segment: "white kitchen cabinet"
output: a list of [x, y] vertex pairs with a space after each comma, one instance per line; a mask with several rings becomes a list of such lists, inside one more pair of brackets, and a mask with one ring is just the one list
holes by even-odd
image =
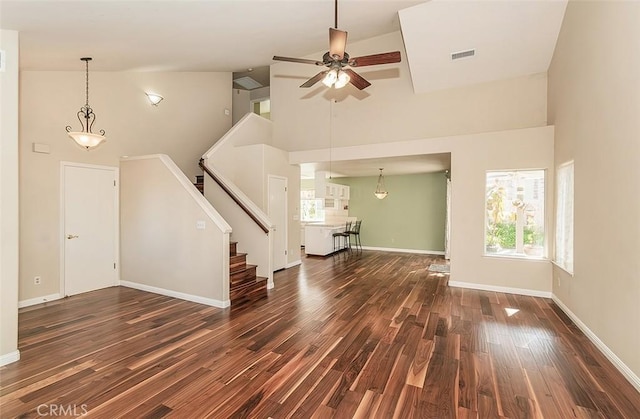
[[337, 190], [337, 198], [344, 201], [349, 199], [350, 187], [346, 185], [335, 185], [338, 187]]
[[315, 198], [331, 198], [340, 200], [344, 201], [349, 200], [349, 186], [328, 182], [326, 178], [317, 177], [315, 181]]

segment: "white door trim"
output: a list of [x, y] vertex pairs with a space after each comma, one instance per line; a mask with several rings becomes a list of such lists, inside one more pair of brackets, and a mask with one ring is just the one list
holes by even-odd
[[288, 263], [288, 217], [288, 178], [281, 176], [269, 174], [267, 186], [268, 186], [267, 195], [267, 212], [271, 217], [271, 205], [270, 201], [271, 193], [271, 179], [279, 179], [284, 181], [285, 187], [284, 220], [285, 218], [284, 233], [284, 242], [286, 254], [285, 261], [285, 269]]
[[60, 265], [59, 284], [60, 290], [59, 295], [62, 297], [66, 296], [65, 283], [65, 226], [65, 167], [76, 167], [103, 170], [113, 171], [117, 189], [114, 198], [114, 203], [116, 210], [114, 220], [115, 247], [114, 251], [116, 267], [115, 277], [116, 279], [114, 285], [120, 285], [119, 236], [119, 189], [120, 185], [119, 176], [119, 168], [111, 166], [97, 165], [83, 163], [64, 161], [60, 161], [60, 177], [59, 181], [60, 185], [60, 226], [59, 237], [60, 259], [59, 263]]

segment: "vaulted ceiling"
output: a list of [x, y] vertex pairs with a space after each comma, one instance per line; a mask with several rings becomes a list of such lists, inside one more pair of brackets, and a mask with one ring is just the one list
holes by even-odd
[[[239, 72], [272, 64], [272, 55], [303, 57], [327, 50], [328, 30], [334, 23], [334, 2], [329, 0], [210, 0], [132, 1], [2, 0], [0, 4], [0, 28], [20, 31], [20, 70], [83, 70], [79, 57], [92, 55], [91, 71], [220, 71]], [[407, 59], [415, 93], [422, 93], [500, 79], [512, 78], [546, 71], [551, 60], [568, 0], [434, 0], [428, 1], [382, 0], [339, 0], [339, 28], [348, 31], [349, 43], [400, 30], [404, 42], [403, 61]], [[448, 159], [423, 157], [415, 163], [432, 169], [448, 167]], [[361, 166], [344, 164], [344, 175], [364, 174]], [[409, 161], [389, 162], [390, 174], [397, 171]], [[474, 55], [452, 61], [452, 54], [472, 50]], [[371, 173], [383, 162], [371, 162]]]
[[[304, 56], [327, 49], [328, 29], [334, 22], [334, 2], [330, 0], [273, 0], [131, 1], [3, 0], [0, 4], [0, 28], [20, 31], [20, 67], [24, 70], [81, 70], [80, 56], [93, 56], [92, 71], [241, 71], [272, 64], [272, 55]], [[442, 0], [420, 1], [380, 0], [339, 0], [339, 27], [348, 31], [350, 43], [401, 29], [415, 92], [419, 93], [546, 71], [551, 59], [566, 6], [567, 0]], [[451, 53], [475, 50], [474, 57], [451, 60]]]

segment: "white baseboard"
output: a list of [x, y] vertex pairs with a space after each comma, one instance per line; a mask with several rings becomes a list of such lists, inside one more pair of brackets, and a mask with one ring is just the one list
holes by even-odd
[[2, 366], [18, 361], [20, 358], [20, 354], [19, 350], [17, 350], [0, 356], [0, 366]]
[[[391, 248], [379, 247], [363, 246], [362, 249], [365, 250], [371, 250], [380, 251], [395, 252], [410, 253], [419, 254], [442, 255], [444, 256], [445, 252], [443, 251], [427, 250], [409, 249]], [[354, 248], [355, 250], [355, 246], [351, 246]]]
[[454, 287], [464, 288], [488, 291], [501, 292], [501, 293], [514, 294], [530, 296], [548, 298], [552, 298], [552, 293], [544, 291], [507, 287], [497, 286], [482, 284], [453, 281], [450, 280], [448, 283], [449, 286]]
[[640, 378], [612, 351], [601, 341], [599, 337], [588, 328], [555, 294], [551, 296], [553, 300], [561, 309], [580, 329], [589, 339], [605, 356], [624, 376], [640, 393]]
[[22, 308], [31, 306], [48, 302], [57, 300], [62, 298], [60, 294], [58, 293], [54, 294], [48, 295], [20, 301], [18, 303], [18, 308]]
[[225, 308], [230, 306], [230, 301], [226, 300], [224, 301], [180, 292], [151, 286], [143, 284], [126, 281], [120, 281], [121, 286], [127, 287], [149, 292], [185, 300], [198, 303], [220, 308]]
[[293, 262], [288, 263], [285, 267], [285, 269], [291, 268], [302, 264], [302, 261], [300, 259]]

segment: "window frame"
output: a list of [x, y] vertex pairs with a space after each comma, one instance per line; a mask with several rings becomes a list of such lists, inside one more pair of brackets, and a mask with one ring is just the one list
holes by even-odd
[[[545, 168], [521, 168], [517, 169], [489, 169], [485, 170], [484, 183], [484, 191], [485, 197], [483, 211], [484, 209], [483, 232], [483, 248], [482, 253], [483, 257], [506, 259], [512, 259], [534, 261], [549, 261], [549, 242], [550, 226], [548, 197], [549, 193], [548, 185], [549, 181], [548, 170]], [[487, 251], [488, 221], [487, 213], [488, 201], [487, 178], [490, 173], [507, 173], [530, 172], [535, 172], [537, 171], [542, 172], [542, 180], [543, 188], [541, 208], [543, 212], [541, 217], [543, 224], [541, 245], [542, 250], [540, 255], [531, 255], [524, 253], [518, 253], [514, 252], [501, 254]]]
[[[573, 159], [558, 166], [556, 170], [554, 219], [553, 252], [552, 261], [554, 265], [571, 275], [575, 274], [574, 273], [575, 215], [575, 164]], [[570, 257], [560, 260], [558, 257], [558, 247], [559, 239], [560, 225], [561, 227], [560, 218], [561, 192], [567, 188], [561, 187], [562, 175], [564, 171], [570, 169], [570, 190], [571, 194], [570, 201], [571, 205], [570, 228], [570, 237], [566, 238], [570, 241]], [[567, 207], [563, 208], [563, 214], [565, 214], [564, 221], [568, 221], [566, 217]], [[566, 198], [561, 201], [567, 202]]]

